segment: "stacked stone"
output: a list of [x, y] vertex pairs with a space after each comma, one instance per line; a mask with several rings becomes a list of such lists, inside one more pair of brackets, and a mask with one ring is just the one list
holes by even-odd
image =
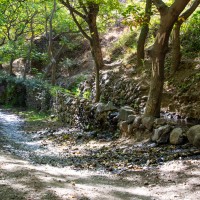
[[36, 88], [27, 87], [26, 90], [26, 106], [29, 108], [45, 112], [46, 111], [48, 111], [50, 107], [51, 98], [50, 94], [47, 89], [41, 88]]
[[[120, 107], [126, 105], [130, 105], [128, 106], [135, 107], [133, 108], [139, 112], [137, 113], [143, 112], [146, 103], [147, 97], [146, 95], [148, 91], [148, 84], [143, 82], [134, 81], [132, 77], [124, 75], [124, 73], [120, 71], [115, 72], [110, 70], [111, 71], [106, 71], [101, 73], [101, 78], [100, 76], [101, 84], [100, 82], [101, 92], [101, 98], [103, 102], [107, 102], [112, 101], [115, 106]], [[95, 93], [93, 89], [93, 96], [95, 96]], [[92, 87], [95, 88], [95, 86]]]
[[180, 92], [172, 97], [174, 98], [169, 106], [169, 110], [175, 111], [175, 112], [180, 114], [183, 118], [187, 118], [185, 117], [192, 119], [200, 119], [200, 91], [198, 90], [194, 90], [194, 88], [190, 89], [186, 92]]
[[132, 137], [137, 141], [139, 141], [150, 138], [152, 142], [154, 142], [158, 144], [164, 144], [169, 143], [175, 145], [179, 145], [184, 143], [188, 141], [195, 146], [200, 147], [200, 125], [196, 125], [191, 127], [192, 128], [184, 127], [178, 127], [178, 125], [174, 122], [163, 118], [145, 117], [140, 116], [136, 115], [134, 109], [126, 106], [127, 107], [122, 107], [119, 112], [119, 120], [120, 118], [119, 127], [120, 131], [122, 135], [123, 136], [128, 137]]

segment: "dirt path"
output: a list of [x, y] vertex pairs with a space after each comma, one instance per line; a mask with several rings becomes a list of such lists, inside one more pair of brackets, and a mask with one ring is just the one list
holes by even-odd
[[[200, 199], [200, 160], [190, 158], [182, 160], [170, 161], [156, 167], [147, 166], [147, 167], [135, 167], [131, 171], [127, 170], [121, 170], [120, 173], [117, 173], [95, 169], [81, 170], [73, 170], [70, 165], [60, 167], [54, 167], [57, 161], [62, 164], [62, 160], [68, 155], [72, 158], [71, 154], [60, 154], [61, 147], [52, 146], [51, 142], [45, 142], [45, 137], [36, 134], [37, 138], [30, 140], [32, 136], [26, 136], [28, 135], [20, 132], [20, 128], [23, 124], [17, 116], [5, 112], [1, 112], [0, 123], [0, 200], [8, 200], [12, 199], [17, 200], [38, 200], [42, 199], [51, 200], [71, 200], [69, 199], [81, 200], [138, 200], [142, 199], [147, 200], [171, 200], [175, 199], [180, 200], [196, 200]], [[73, 151], [71, 152], [80, 155], [82, 146], [76, 148], [72, 145]], [[87, 162], [91, 163], [83, 157], [80, 157], [82, 163]], [[99, 154], [100, 150], [95, 149], [90, 152]], [[87, 148], [91, 148], [87, 142], [86, 144]], [[64, 162], [71, 162], [71, 160], [65, 160]], [[100, 145], [100, 143], [95, 145]]]
[[174, 161], [167, 163], [158, 169], [143, 171], [137, 171], [121, 175], [101, 174], [88, 171], [75, 171], [68, 168], [58, 168], [45, 165], [33, 165], [26, 161], [18, 159], [18, 158], [1, 151], [0, 154], [0, 195], [2, 200], [8, 200], [12, 199], [19, 200], [25, 199], [29, 200], [44, 199], [50, 199], [54, 200], [61, 199], [74, 199], [85, 200], [89, 199], [94, 200], [132, 200], [136, 199], [160, 200], [164, 199], [168, 200], [172, 199], [183, 200], [196, 200], [200, 199], [200, 172], [199, 170], [200, 162], [196, 160]]

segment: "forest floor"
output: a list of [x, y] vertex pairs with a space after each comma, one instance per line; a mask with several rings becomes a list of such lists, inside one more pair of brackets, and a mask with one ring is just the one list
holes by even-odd
[[[200, 199], [200, 169], [199, 150], [187, 146], [175, 148], [171, 146], [163, 146], [159, 147], [147, 142], [134, 144], [131, 140], [121, 138], [109, 140], [110, 136], [99, 138], [95, 135], [83, 136], [78, 130], [67, 127], [61, 127], [55, 123], [43, 122], [42, 124], [34, 123], [22, 123], [17, 121], [18, 117], [2, 110], [3, 113], [1, 121], [0, 132], [1, 136], [0, 143], [0, 195], [2, 200], [8, 200], [12, 199], [19, 200], [33, 200], [40, 199], [55, 200], [59, 199], [64, 200], [72, 199], [81, 200], [138, 200], [142, 199], [149, 200], [175, 199], [180, 200], [187, 200]], [[16, 133], [6, 144], [4, 137], [9, 134], [9, 130], [18, 132], [17, 123], [26, 132], [20, 133]], [[29, 139], [22, 141], [20, 134], [25, 138], [27, 136]], [[192, 156], [186, 153], [190, 151], [197, 155]], [[178, 151], [178, 157], [175, 161], [172, 155], [176, 155]], [[168, 153], [163, 154], [164, 150]]]

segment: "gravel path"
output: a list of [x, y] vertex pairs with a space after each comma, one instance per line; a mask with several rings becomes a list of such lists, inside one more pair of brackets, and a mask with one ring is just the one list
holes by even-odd
[[[68, 165], [61, 166], [63, 157], [62, 151], [66, 151], [67, 143], [65, 143], [65, 147], [52, 145], [52, 141], [46, 141], [46, 138], [36, 134], [28, 135], [21, 132], [21, 128], [24, 122], [15, 115], [1, 111], [0, 138], [0, 200], [8, 200], [12, 199], [17, 200], [33, 200], [40, 199], [55, 200], [59, 199], [64, 200], [72, 199], [81, 200], [137, 200], [141, 199], [148, 200], [174, 200], [196, 200], [200, 199], [200, 169], [199, 171], [200, 161], [197, 156], [185, 158], [180, 160], [169, 161], [157, 166], [144, 166], [140, 165], [130, 166], [131, 170], [124, 170], [121, 167], [117, 174], [112, 170], [102, 170], [94, 169], [95, 164], [91, 169], [87, 168], [78, 169]], [[84, 144], [89, 148], [93, 147], [95, 142], [91, 142]], [[76, 154], [82, 150], [77, 147], [72, 147]], [[110, 142], [104, 144], [108, 145], [107, 152], [110, 152], [109, 146]], [[97, 152], [99, 156], [99, 151], [95, 151], [91, 149], [91, 153]], [[61, 163], [58, 166], [54, 163], [57, 161]], [[54, 162], [47, 162], [52, 160], [56, 161]], [[95, 148], [102, 143], [101, 141]]]

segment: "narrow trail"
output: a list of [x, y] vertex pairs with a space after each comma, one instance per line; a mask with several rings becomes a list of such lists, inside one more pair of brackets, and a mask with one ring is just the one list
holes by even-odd
[[35, 200], [40, 199], [55, 200], [59, 199], [64, 200], [72, 199], [81, 200], [138, 200], [142, 199], [147, 200], [177, 199], [184, 200], [196, 200], [200, 199], [200, 161], [188, 159], [168, 162], [159, 167], [146, 170], [139, 169], [135, 171], [117, 175], [106, 172], [102, 172], [86, 170], [74, 170], [69, 167], [64, 166], [65, 158], [61, 153], [59, 149], [54, 146], [45, 143], [45, 138], [41, 138], [36, 134], [27, 134], [22, 131], [24, 121], [16, 115], [0, 109], [0, 200], [7, 200], [13, 199], [18, 200]]

